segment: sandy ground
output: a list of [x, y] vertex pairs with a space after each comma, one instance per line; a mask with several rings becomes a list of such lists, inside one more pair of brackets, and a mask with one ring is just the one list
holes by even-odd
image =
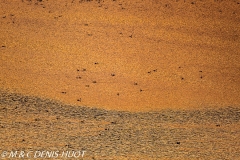
[[240, 156], [240, 95], [240, 0], [232, 0], [109, 0], [0, 0], [0, 155], [0, 160], [4, 151], [19, 150], [30, 151], [59, 150], [63, 151], [72, 150], [86, 150], [85, 160], [103, 160], [107, 159], [120, 160], [132, 160], [147, 159], [174, 160], [225, 159], [238, 160]]
[[[0, 152], [1, 158], [4, 151], [8, 152], [7, 157], [9, 157], [10, 151], [19, 151], [32, 152], [29, 157], [33, 159], [35, 151], [59, 151], [60, 153], [68, 151], [86, 151], [84, 157], [77, 159], [89, 160], [140, 160], [144, 159], [149, 160], [197, 160], [201, 159], [218, 160], [238, 160], [240, 156], [240, 109], [232, 107], [216, 108], [196, 110], [176, 110], [166, 109], [159, 112], [132, 112], [110, 111], [93, 108], [71, 106], [47, 99], [41, 99], [37, 97], [25, 96], [18, 94], [2, 92], [1, 90], [0, 96]], [[50, 157], [50, 159], [75, 159], [77, 158], [65, 158], [60, 155], [56, 158]], [[37, 153], [38, 159], [45, 159], [45, 155], [39, 158]], [[17, 158], [4, 158], [7, 159], [19, 159]], [[24, 159], [28, 159], [26, 155]]]
[[240, 102], [239, 92], [240, 88], [240, 56], [239, 52], [240, 44], [240, 0], [198, 0], [194, 1], [184, 0], [165, 0], [159, 1], [151, 0], [139, 0], [123, 1], [117, 0], [93, 1], [61, 0], [57, 1], [37, 0], [15, 0], [11, 1], [0, 0], [0, 19], [1, 29], [0, 41], [1, 45], [0, 52], [0, 87], [13, 92], [59, 100], [65, 103], [84, 106], [91, 106], [108, 109], [134, 111], [147, 111], [168, 108], [191, 108], [235, 106], [239, 106]]

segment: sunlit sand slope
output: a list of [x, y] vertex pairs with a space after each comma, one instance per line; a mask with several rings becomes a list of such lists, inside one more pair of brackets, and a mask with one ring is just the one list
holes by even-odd
[[[82, 150], [86, 151], [83, 159], [86, 160], [150, 160], [190, 160], [209, 159], [214, 160], [225, 159], [238, 160], [240, 156], [240, 112], [239, 108], [230, 107], [195, 110], [163, 110], [160, 112], [145, 112], [139, 113], [133, 112], [109, 111], [101, 109], [65, 105], [55, 101], [17, 94], [13, 94], [4, 92], [0, 92], [0, 153], [13, 150], [29, 152], [44, 151], [70, 151]], [[63, 158], [49, 158], [52, 159], [65, 159]], [[65, 158], [69, 160], [77, 158]], [[41, 160], [47, 158], [37, 158]]]
[[187, 0], [133, 0], [129, 1], [117, 0], [79, 0], [60, 0], [56, 1], [40, 0], [0, 0], [0, 84], [1, 88], [14, 92], [54, 99], [70, 104], [92, 106], [108, 109], [135, 111], [142, 111], [157, 110], [165, 108], [194, 108], [215, 106], [220, 107], [231, 105], [237, 107], [240, 103], [240, 53], [240, 0], [197, 0], [193, 1]]

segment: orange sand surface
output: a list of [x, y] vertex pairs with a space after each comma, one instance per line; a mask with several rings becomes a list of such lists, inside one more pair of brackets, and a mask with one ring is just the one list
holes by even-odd
[[239, 106], [240, 98], [240, 0], [197, 0], [193, 1], [187, 0], [133, 0], [129, 1], [117, 0], [92, 0], [88, 1], [66, 0], [51, 1], [45, 0], [0, 0], [0, 88], [14, 92], [58, 100], [69, 104], [85, 106], [92, 106], [101, 108], [117, 110], [140, 111], [160, 110], [166, 108], [185, 108], [192, 109], [206, 107]]

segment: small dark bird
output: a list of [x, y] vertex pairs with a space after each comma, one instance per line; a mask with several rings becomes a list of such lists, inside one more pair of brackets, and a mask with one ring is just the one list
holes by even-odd
[[111, 74], [111, 76], [115, 76], [115, 74]]

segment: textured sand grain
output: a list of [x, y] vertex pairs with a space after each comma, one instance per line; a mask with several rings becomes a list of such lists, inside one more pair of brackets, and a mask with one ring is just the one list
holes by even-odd
[[142, 112], [135, 113], [115, 111], [109, 111], [101, 109], [84, 107], [71, 106], [45, 99], [17, 94], [12, 94], [1, 91], [0, 112], [1, 142], [0, 151], [9, 150], [22, 150], [26, 151], [47, 150], [58, 150], [62, 151], [71, 150], [83, 150], [87, 151], [83, 159], [162, 159], [217, 159], [226, 159], [237, 160], [240, 155], [240, 128], [240, 112], [239, 108], [229, 107], [213, 109], [215, 108], [200, 110], [163, 110], [160, 112], [150, 112], [146, 113]]

